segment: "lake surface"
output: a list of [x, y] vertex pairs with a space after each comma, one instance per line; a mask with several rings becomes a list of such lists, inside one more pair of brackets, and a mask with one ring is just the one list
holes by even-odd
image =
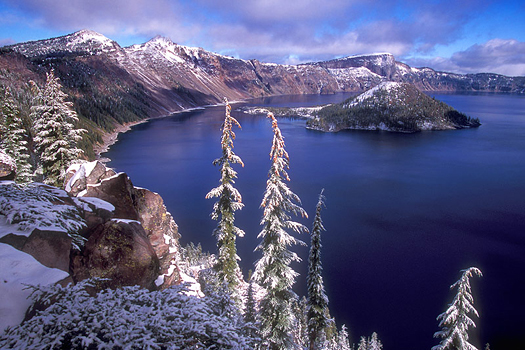
[[[439, 342], [432, 334], [439, 330], [436, 318], [453, 299], [449, 286], [459, 278], [461, 269], [476, 265], [485, 275], [471, 279], [476, 306], [481, 319], [473, 318], [478, 326], [470, 340], [481, 349], [488, 341], [493, 349], [518, 349], [525, 345], [525, 120], [525, 96], [498, 94], [439, 94], [434, 96], [473, 117], [479, 117], [483, 125], [477, 129], [399, 134], [385, 132], [347, 131], [334, 134], [305, 130], [305, 120], [279, 119], [290, 158], [290, 187], [301, 199], [311, 218], [300, 221], [311, 228], [319, 191], [324, 187], [327, 200], [323, 215], [324, 226], [322, 258], [325, 283], [332, 313], [338, 325], [347, 324], [353, 343], [376, 330], [386, 349], [428, 349]], [[220, 173], [211, 161], [220, 156], [220, 129], [224, 116], [224, 106], [178, 114], [135, 126], [130, 132], [119, 136], [119, 141], [104, 155], [112, 159], [109, 166], [128, 173], [134, 184], [160, 193], [179, 226], [183, 245], [191, 241], [200, 242], [205, 250], [215, 253], [215, 240], [211, 233], [217, 223], [209, 218], [214, 201], [205, 199], [205, 194], [219, 183]], [[246, 237], [238, 239], [238, 251], [245, 277], [260, 254], [252, 252], [258, 243], [259, 222], [263, 212], [259, 207], [266, 184], [272, 135], [270, 121], [262, 116], [251, 116], [235, 111], [241, 104], [233, 106], [233, 114], [242, 125], [242, 130], [236, 130], [235, 151], [244, 161], [245, 168], [236, 167], [238, 178], [236, 185], [243, 197], [245, 208], [237, 214], [236, 224], [246, 232]], [[348, 95], [339, 94], [326, 96], [292, 96], [269, 98], [252, 101], [254, 105], [283, 106], [308, 106], [344, 100]], [[302, 274], [294, 287], [300, 296], [305, 294], [308, 247], [294, 247], [306, 261], [293, 266]], [[309, 243], [309, 235], [303, 233], [300, 238]]]

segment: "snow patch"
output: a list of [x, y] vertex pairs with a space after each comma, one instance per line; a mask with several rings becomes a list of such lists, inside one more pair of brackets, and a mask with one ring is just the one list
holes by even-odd
[[113, 221], [117, 223], [124, 223], [128, 224], [132, 223], [136, 223], [140, 225], [141, 224], [140, 221], [128, 219], [115, 218], [110, 220]]
[[347, 105], [345, 107], [347, 108], [355, 106], [359, 104], [368, 99], [373, 97], [375, 93], [381, 90], [389, 92], [390, 91], [398, 88], [402, 85], [401, 84], [396, 82], [384, 82], [374, 87], [359, 95], [355, 98]]
[[83, 198], [78, 198], [79, 201], [82, 201], [95, 206], [95, 208], [100, 209], [106, 210], [112, 212], [115, 210], [115, 207], [110, 203], [99, 198], [93, 197], [81, 197]]
[[30, 290], [26, 289], [26, 284], [37, 285], [46, 285], [53, 284], [64, 279], [70, 275], [67, 272], [54, 268], [45, 267], [30, 255], [22, 252], [6, 244], [0, 243], [0, 332], [9, 326], [14, 326], [19, 324], [23, 321], [26, 311], [32, 302], [28, 298], [31, 292]]

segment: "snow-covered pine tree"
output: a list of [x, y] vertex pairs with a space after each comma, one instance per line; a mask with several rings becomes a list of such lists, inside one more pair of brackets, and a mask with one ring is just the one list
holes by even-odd
[[338, 350], [351, 350], [352, 348], [350, 345], [348, 332], [346, 326], [343, 324], [340, 331], [338, 332], [337, 337], [337, 342], [334, 347], [333, 345], [331, 349]]
[[311, 244], [310, 249], [307, 281], [308, 287], [308, 327], [309, 349], [313, 350], [321, 348], [326, 339], [326, 329], [331, 321], [329, 317], [328, 304], [328, 298], [325, 291], [322, 275], [321, 250], [321, 232], [325, 230], [322, 222], [321, 213], [325, 198], [323, 194], [324, 190], [322, 190], [319, 196], [318, 202], [316, 206], [316, 213], [311, 234]]
[[61, 86], [58, 78], [54, 74], [53, 70], [47, 74], [47, 80], [44, 88], [40, 92], [40, 96], [35, 99], [39, 103], [33, 107], [32, 116], [34, 119], [34, 125], [35, 135], [34, 140], [40, 163], [45, 183], [56, 186], [61, 186], [64, 178], [65, 172], [71, 163], [79, 158], [82, 152], [77, 146], [77, 142], [81, 140], [81, 134], [86, 131], [82, 129], [76, 129], [74, 124], [79, 121], [76, 113], [72, 108], [72, 103], [66, 101], [67, 95], [61, 90]]
[[17, 174], [16, 181], [23, 184], [31, 182], [33, 179], [30, 161], [30, 153], [28, 147], [28, 143], [26, 139], [27, 132], [23, 125], [20, 113], [12, 94], [9, 88], [6, 88], [3, 101], [0, 112], [3, 127], [1, 136], [2, 148], [15, 160], [17, 167]]
[[272, 113], [268, 113], [274, 133], [270, 155], [271, 163], [267, 185], [261, 205], [264, 209], [261, 224], [263, 228], [257, 237], [263, 239], [255, 250], [262, 251], [262, 257], [255, 263], [254, 280], [264, 288], [266, 292], [260, 303], [261, 335], [268, 348], [282, 350], [295, 348], [292, 332], [296, 322], [292, 307], [293, 302], [297, 299], [297, 295], [293, 292], [292, 287], [298, 274], [289, 265], [294, 261], [300, 261], [299, 256], [290, 250], [288, 246], [305, 243], [288, 234], [287, 229], [297, 232], [308, 231], [305, 226], [297, 222], [291, 221], [291, 214], [307, 217], [305, 210], [300, 206], [300, 198], [288, 188], [285, 182], [289, 177], [286, 170], [289, 166], [289, 158], [285, 148], [285, 143], [276, 119]]
[[373, 332], [371, 336], [368, 341], [368, 345], [367, 349], [370, 350], [380, 350], [384, 347], [383, 346], [381, 342], [378, 338], [378, 336], [376, 332]]
[[365, 336], [361, 336], [360, 341], [358, 345], [357, 350], [368, 350], [368, 344], [367, 340]]
[[257, 340], [252, 346], [254, 350], [261, 341], [258, 330], [259, 326], [257, 319], [257, 313], [255, 295], [253, 281], [250, 280], [247, 292], [244, 314], [245, 334], [251, 339]]
[[237, 293], [242, 278], [242, 274], [237, 261], [239, 259], [236, 248], [236, 236], [244, 237], [244, 231], [238, 228], [234, 224], [235, 217], [234, 212], [243, 208], [242, 198], [238, 190], [233, 185], [237, 177], [237, 173], [231, 166], [231, 164], [239, 164], [244, 165], [240, 157], [233, 152], [233, 142], [235, 138], [235, 134], [232, 129], [233, 126], [241, 127], [238, 121], [231, 116], [231, 107], [226, 99], [226, 110], [224, 122], [222, 126], [222, 134], [221, 138], [222, 156], [212, 163], [220, 166], [221, 178], [219, 186], [211, 190], [206, 196], [207, 199], [215, 197], [220, 198], [214, 205], [211, 217], [219, 222], [213, 233], [217, 240], [218, 254], [216, 268], [221, 282], [226, 282], [235, 299], [239, 299]]
[[469, 327], [476, 327], [475, 323], [468, 315], [471, 313], [479, 317], [477, 310], [473, 306], [474, 301], [471, 292], [471, 288], [469, 279], [474, 274], [481, 277], [482, 273], [477, 267], [471, 267], [462, 271], [461, 278], [450, 287], [452, 289], [457, 288], [457, 292], [452, 302], [446, 311], [436, 318], [440, 321], [439, 325], [442, 330], [435, 333], [434, 337], [442, 339], [439, 345], [432, 347], [432, 350], [443, 350], [447, 349], [466, 350], [477, 350], [477, 348], [468, 342], [469, 337], [468, 332]]
[[255, 324], [257, 321], [257, 316], [256, 303], [254, 293], [253, 282], [250, 280], [248, 287], [246, 304], [244, 316], [244, 320], [246, 323], [250, 323]]

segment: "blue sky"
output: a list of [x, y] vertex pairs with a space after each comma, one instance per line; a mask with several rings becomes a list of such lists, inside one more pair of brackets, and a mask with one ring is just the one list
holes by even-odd
[[121, 46], [142, 43], [157, 35], [164, 35], [179, 44], [202, 47], [207, 50], [245, 59], [255, 58], [265, 62], [286, 63], [298, 63], [323, 60], [351, 55], [390, 51], [399, 60], [415, 67], [427, 66], [440, 70], [462, 73], [491, 72], [509, 75], [525, 75], [525, 1], [455, 0], [321, 0], [73, 0], [0, 0], [0, 45], [65, 35], [81, 29], [94, 30], [118, 42]]

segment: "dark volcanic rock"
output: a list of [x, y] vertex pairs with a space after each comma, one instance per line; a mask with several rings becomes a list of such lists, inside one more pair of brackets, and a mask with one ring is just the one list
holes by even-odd
[[139, 222], [120, 220], [112, 220], [98, 227], [90, 236], [85, 246], [82, 256], [75, 257], [72, 268], [75, 281], [83, 280], [92, 277], [108, 278], [107, 286], [113, 288], [132, 285], [138, 285], [146, 288], [153, 289], [155, 280], [159, 273], [159, 261], [156, 254]]
[[36, 228], [27, 239], [21, 250], [26, 253], [30, 254], [32, 256], [43, 265], [52, 268], [57, 268], [64, 271], [69, 272], [70, 257], [70, 253], [72, 246], [72, 239], [65, 232], [49, 231], [42, 231]]
[[102, 199], [107, 202], [111, 203], [115, 207], [114, 214], [115, 218], [134, 220], [139, 220], [139, 216], [135, 206], [134, 190], [133, 185], [126, 173], [120, 173], [112, 177], [103, 180], [98, 184], [88, 185], [84, 197], [94, 197]]

